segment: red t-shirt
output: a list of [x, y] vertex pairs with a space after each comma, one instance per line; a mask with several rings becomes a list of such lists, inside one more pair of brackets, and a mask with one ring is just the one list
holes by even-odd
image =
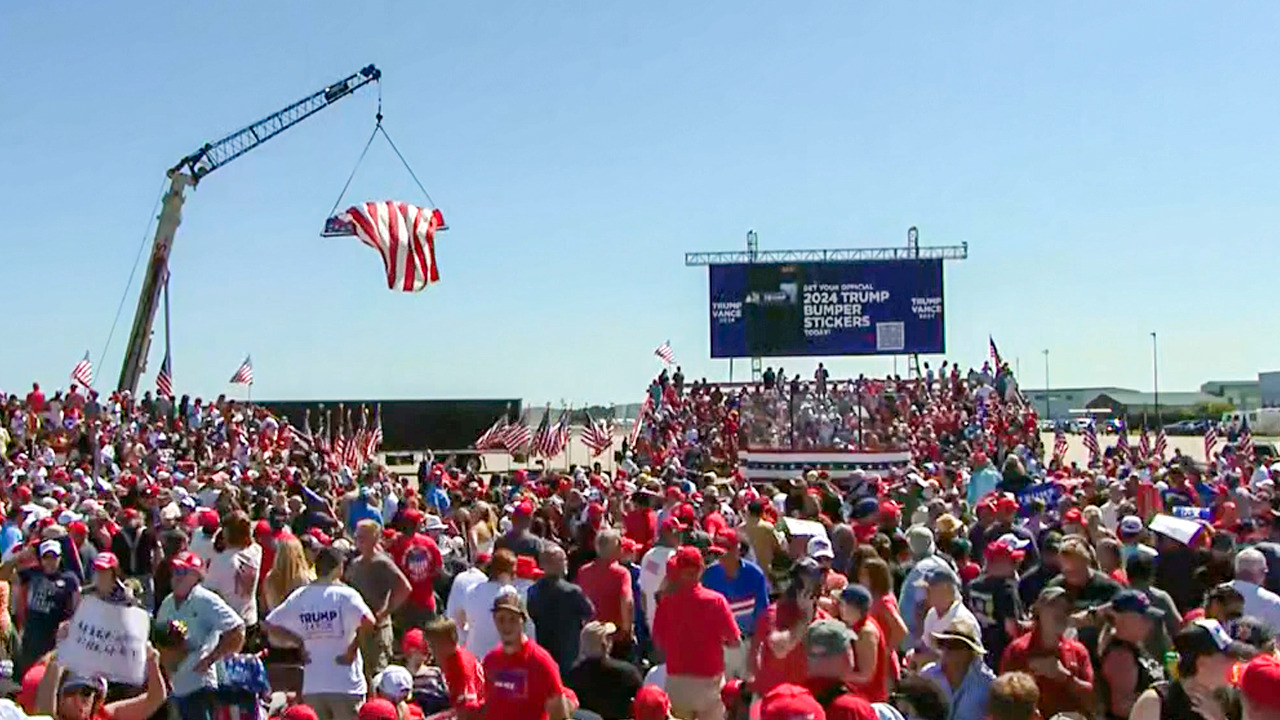
[[653, 641], [665, 654], [668, 674], [710, 678], [722, 675], [724, 671], [724, 645], [740, 639], [740, 632], [727, 601], [723, 595], [696, 583], [659, 598], [653, 624]]
[[1040, 691], [1039, 709], [1042, 716], [1048, 718], [1063, 712], [1075, 712], [1090, 715], [1095, 699], [1092, 692], [1080, 694], [1073, 683], [1048, 679], [1031, 672], [1030, 663], [1033, 659], [1045, 657], [1059, 659], [1074, 677], [1093, 683], [1093, 669], [1088, 651], [1081, 642], [1063, 637], [1059, 641], [1056, 652], [1041, 647], [1038, 641], [1038, 631], [1034, 629], [1014, 639], [1006, 648], [1000, 662], [1000, 672], [1023, 671], [1033, 675]]
[[546, 704], [551, 699], [565, 693], [558, 666], [545, 649], [526, 637], [524, 644], [516, 653], [507, 654], [502, 647], [492, 650], [484, 657], [483, 666], [485, 681], [485, 717], [494, 720], [547, 720]]
[[45, 395], [40, 391], [36, 390], [29, 393], [26, 398], [27, 405], [30, 411], [34, 413], [39, 413], [43, 412], [45, 404]]
[[431, 611], [435, 611], [434, 582], [441, 571], [443, 566], [442, 554], [434, 541], [428, 536], [421, 534], [414, 534], [404, 546], [403, 551], [397, 558], [397, 564], [410, 582], [412, 589], [409, 597], [406, 602], [418, 607]]
[[[808, 678], [806, 652], [802, 642], [797, 642], [791, 650], [781, 657], [775, 654], [768, 644], [770, 633], [787, 628], [779, 627], [777, 619], [778, 607], [775, 601], [759, 617], [753, 634], [751, 652], [758, 656], [757, 671], [751, 688], [757, 696], [763, 696], [778, 685], [787, 684], [803, 685]], [[832, 617], [820, 608], [815, 611], [814, 620], [827, 619]]]
[[451, 707], [457, 710], [475, 710], [483, 706], [485, 698], [485, 673], [472, 653], [460, 644], [453, 655], [441, 662], [441, 668], [444, 674], [449, 693]]
[[631, 576], [629, 571], [617, 562], [597, 559], [579, 569], [576, 580], [578, 584], [594, 606], [595, 612], [594, 619], [603, 622], [610, 622], [622, 628], [622, 611], [624, 599], [632, 598]]
[[703, 520], [703, 528], [713, 539], [724, 533], [728, 533], [733, 530], [719, 511], [713, 511], [707, 514]]
[[656, 512], [648, 508], [637, 508], [628, 512], [624, 517], [624, 536], [640, 544], [644, 551], [651, 547], [657, 535], [658, 524]]

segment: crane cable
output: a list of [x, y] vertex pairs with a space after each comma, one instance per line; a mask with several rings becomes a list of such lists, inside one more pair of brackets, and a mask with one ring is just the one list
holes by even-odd
[[[165, 187], [169, 181], [167, 177], [161, 184], [160, 190], [143, 233], [128, 280], [121, 297], [106, 341], [102, 349], [95, 367], [103, 368], [106, 354], [109, 348], [126, 302], [148, 239], [151, 235], [152, 223], [157, 221], [158, 212], [165, 194]], [[166, 277], [169, 269], [165, 267]]]
[[436, 208], [434, 201], [383, 126], [382, 99], [382, 88], [380, 82], [378, 88], [378, 107], [375, 127], [364, 147], [339, 195], [327, 216], [334, 217], [355, 175], [363, 161], [372, 143], [380, 132], [428, 202], [430, 208]]

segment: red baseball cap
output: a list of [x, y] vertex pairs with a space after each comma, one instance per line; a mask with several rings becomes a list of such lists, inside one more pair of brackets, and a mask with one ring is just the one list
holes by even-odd
[[1025, 551], [1016, 548], [1005, 541], [999, 540], [989, 544], [985, 550], [986, 557], [989, 562], [995, 560], [1009, 560], [1016, 563], [1021, 562], [1025, 555]]
[[1256, 657], [1244, 665], [1240, 673], [1238, 685], [1241, 693], [1250, 704], [1274, 710], [1280, 709], [1280, 659], [1273, 654], [1267, 653]]
[[808, 689], [798, 685], [785, 683], [774, 688], [761, 700], [760, 711], [760, 720], [825, 720], [825, 711]]
[[636, 693], [633, 704], [633, 714], [634, 720], [667, 720], [670, 714], [671, 705], [669, 697], [663, 689], [655, 685], [645, 685]]
[[621, 547], [624, 553], [633, 553], [638, 551], [643, 547], [640, 543], [628, 537], [623, 537], [621, 540]]
[[254, 534], [255, 538], [265, 538], [271, 536], [273, 532], [269, 521], [263, 519], [256, 521], [254, 528]]
[[120, 564], [117, 556], [111, 552], [101, 552], [95, 558], [92, 565], [95, 570], [110, 570], [118, 568]]
[[1063, 524], [1082, 524], [1082, 511], [1078, 508], [1070, 508], [1064, 512], [1062, 519]]
[[534, 508], [532, 502], [528, 500], [524, 500], [519, 503], [512, 509], [512, 517], [527, 517], [533, 514]]
[[683, 491], [678, 486], [670, 486], [665, 491], [665, 498], [668, 500], [684, 500], [685, 496]]
[[310, 706], [306, 704], [297, 704], [284, 709], [280, 716], [280, 720], [319, 720], [316, 711]]
[[398, 720], [398, 712], [396, 706], [389, 700], [381, 697], [377, 697], [365, 701], [360, 707], [357, 714], [357, 720]]
[[185, 551], [176, 555], [172, 560], [172, 565], [175, 570], [186, 570], [198, 572], [203, 572], [204, 568], [204, 562], [199, 556], [190, 551]]
[[886, 499], [879, 504], [879, 515], [886, 517], [899, 517], [901, 513], [901, 508], [898, 503], [890, 499]]
[[545, 573], [538, 566], [535, 560], [530, 556], [522, 555], [517, 557], [516, 568], [516, 574], [519, 579], [535, 580], [542, 577]]
[[424, 520], [424, 514], [416, 508], [408, 508], [402, 512], [402, 519], [407, 523], [416, 527], [418, 525]]
[[668, 573], [678, 572], [692, 570], [700, 571], [704, 568], [704, 564], [701, 552], [696, 547], [687, 545], [679, 547], [668, 561]]
[[679, 519], [673, 516], [669, 516], [663, 520], [660, 526], [660, 533], [677, 532], [682, 531], [684, 526]]
[[407, 655], [413, 652], [425, 653], [427, 648], [424, 631], [420, 628], [411, 628], [405, 634], [402, 640], [402, 652]]

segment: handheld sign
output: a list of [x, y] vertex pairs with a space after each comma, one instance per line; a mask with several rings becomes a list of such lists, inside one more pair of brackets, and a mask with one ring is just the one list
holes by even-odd
[[81, 601], [69, 624], [68, 636], [59, 643], [57, 653], [59, 662], [71, 671], [83, 675], [104, 677], [108, 680], [138, 686], [144, 685], [149, 625], [148, 613], [140, 608], [108, 603], [96, 597], [86, 596]]
[[1186, 506], [1180, 505], [1171, 507], [1171, 514], [1179, 518], [1184, 518], [1194, 520], [1209, 520], [1211, 516], [1211, 509], [1206, 507]]
[[1204, 527], [1195, 520], [1183, 518], [1165, 514], [1158, 514], [1148, 523], [1148, 528], [1153, 532], [1166, 536], [1186, 545], [1190, 545], [1196, 536]]

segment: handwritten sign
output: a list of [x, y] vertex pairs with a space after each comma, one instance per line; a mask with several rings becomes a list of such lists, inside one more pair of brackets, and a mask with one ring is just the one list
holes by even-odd
[[70, 621], [67, 637], [59, 643], [57, 651], [59, 662], [73, 672], [79, 674], [104, 677], [110, 681], [138, 685], [144, 685], [149, 622], [148, 613], [139, 608], [107, 603], [96, 597], [85, 596]]

